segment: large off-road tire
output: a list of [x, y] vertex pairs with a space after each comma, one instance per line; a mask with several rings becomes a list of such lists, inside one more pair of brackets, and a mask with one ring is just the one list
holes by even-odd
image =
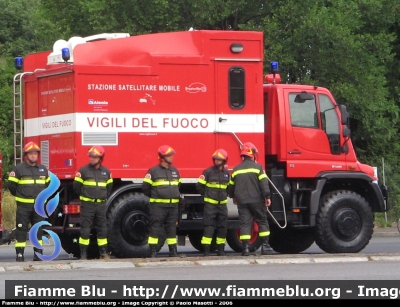
[[[204, 246], [201, 242], [202, 237], [203, 235], [203, 231], [192, 231], [188, 233], [188, 237], [191, 244], [194, 248], [201, 252], [204, 252]], [[217, 248], [216, 243], [216, 238], [214, 235], [212, 242], [210, 246], [210, 251], [212, 252], [216, 251]]]
[[315, 239], [314, 233], [314, 229], [306, 229], [286, 228], [282, 229], [275, 225], [270, 225], [271, 232], [269, 240], [270, 245], [274, 251], [283, 254], [295, 254], [300, 253], [306, 250], [314, 243]]
[[[149, 235], [149, 220], [148, 199], [143, 193], [127, 193], [117, 198], [112, 204], [107, 214], [108, 234], [108, 244], [112, 255], [118, 258], [129, 258], [148, 257], [150, 252], [147, 240]], [[158, 246], [158, 251], [161, 249], [165, 241], [165, 233], [160, 235]]]
[[[71, 254], [76, 258], [80, 259], [80, 257], [79, 234], [74, 233], [72, 234], [65, 233], [60, 235], [59, 236], [62, 247], [66, 253]], [[88, 259], [99, 259], [100, 257], [97, 241], [96, 235], [92, 235], [90, 239], [90, 242], [87, 253], [88, 255]]]
[[373, 232], [373, 213], [367, 201], [360, 195], [354, 192], [345, 190], [337, 190], [326, 194], [322, 197], [319, 209], [316, 218], [316, 244], [324, 251], [328, 253], [356, 253], [364, 249], [371, 239]]
[[[241, 252], [242, 250], [242, 241], [239, 239], [240, 235], [240, 229], [228, 229], [227, 234], [227, 242], [230, 248], [236, 252]], [[255, 252], [261, 245], [261, 240], [258, 235], [258, 225], [255, 221], [253, 224], [251, 235], [251, 239], [249, 241], [249, 251], [251, 252]]]

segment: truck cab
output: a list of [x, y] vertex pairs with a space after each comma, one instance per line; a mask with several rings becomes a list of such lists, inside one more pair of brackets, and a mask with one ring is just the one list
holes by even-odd
[[303, 251], [315, 241], [325, 252], [358, 252], [365, 247], [373, 233], [373, 212], [386, 212], [386, 187], [378, 185], [378, 179], [373, 167], [358, 161], [350, 136], [349, 115], [346, 106], [337, 104], [331, 92], [324, 87], [295, 84], [280, 84], [280, 77], [273, 68], [277, 66], [277, 62], [271, 62], [271, 73], [265, 76], [264, 93], [265, 127], [265, 162], [271, 182], [275, 189], [269, 215], [273, 222], [271, 236], [272, 246], [275, 250], [293, 253]]

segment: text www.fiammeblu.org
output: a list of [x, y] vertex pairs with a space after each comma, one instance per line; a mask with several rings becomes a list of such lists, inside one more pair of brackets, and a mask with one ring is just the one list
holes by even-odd
[[[121, 290], [112, 290], [111, 292], [118, 295], [119, 299], [129, 298], [130, 299], [178, 299], [213, 299], [258, 298], [315, 298], [338, 299], [343, 295], [345, 297], [349, 295], [359, 298], [383, 298], [396, 299], [400, 297], [400, 290], [396, 287], [368, 287], [364, 285], [358, 285], [356, 289], [352, 290], [341, 287], [318, 287], [314, 288], [297, 285], [289, 285], [278, 287], [239, 287], [235, 285], [228, 285], [224, 287], [183, 287], [179, 285], [170, 286], [166, 284], [164, 288], [137, 286], [127, 287], [125, 284]], [[103, 294], [96, 297], [91, 295], [87, 297], [82, 293], [83, 299], [88, 299], [93, 301], [85, 301], [73, 300], [73, 296], [77, 294], [68, 296], [62, 295], [58, 296], [54, 295], [54, 299], [72, 299], [69, 301], [49, 301], [41, 300], [39, 305], [46, 306], [98, 305], [101, 306], [116, 306], [116, 302], [108, 301], [106, 290]], [[42, 296], [49, 296], [41, 294], [38, 288], [35, 293], [35, 299]], [[11, 302], [3, 301], [1, 305], [15, 305]]]

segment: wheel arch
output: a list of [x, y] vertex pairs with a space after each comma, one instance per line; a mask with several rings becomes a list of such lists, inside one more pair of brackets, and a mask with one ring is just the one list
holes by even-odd
[[[324, 194], [337, 189], [344, 189], [352, 191], [364, 197], [370, 205], [373, 212], [383, 212], [387, 211], [384, 197], [380, 188], [377, 183], [373, 181], [371, 177], [364, 173], [344, 172], [321, 172], [317, 177], [325, 180], [321, 193]], [[314, 201], [311, 205], [316, 205]], [[319, 201], [317, 207], [318, 209]]]
[[108, 197], [106, 208], [107, 212], [108, 212], [113, 202], [119, 197], [124, 194], [132, 192], [141, 192], [141, 184], [139, 183], [130, 183], [132, 184], [127, 184], [120, 186], [112, 192], [109, 198]]

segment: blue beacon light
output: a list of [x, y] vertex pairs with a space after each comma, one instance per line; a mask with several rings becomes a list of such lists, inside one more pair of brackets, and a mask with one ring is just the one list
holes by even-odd
[[14, 61], [15, 67], [17, 70], [21, 70], [23, 66], [23, 58], [21, 57], [15, 57]]
[[61, 50], [62, 54], [62, 58], [66, 63], [70, 58], [70, 52], [69, 48], [64, 48]]
[[270, 63], [270, 69], [271, 73], [276, 74], [279, 70], [279, 66], [278, 62], [273, 61], [273, 62]]

